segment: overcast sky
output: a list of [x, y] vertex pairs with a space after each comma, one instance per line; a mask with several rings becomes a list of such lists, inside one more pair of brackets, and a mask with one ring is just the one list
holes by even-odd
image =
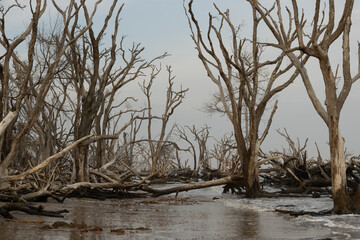
[[[231, 124], [225, 117], [211, 116], [201, 111], [202, 107], [210, 98], [212, 93], [217, 90], [206, 74], [194, 48], [191, 38], [187, 20], [184, 12], [182, 0], [126, 0], [124, 8], [121, 15], [120, 34], [127, 36], [127, 43], [139, 42], [146, 48], [144, 56], [147, 60], [168, 51], [171, 56], [162, 61], [162, 65], [171, 65], [176, 76], [176, 84], [190, 89], [183, 104], [175, 115], [173, 120], [183, 125], [193, 125], [202, 126], [207, 123], [211, 128], [211, 134], [219, 138], [225, 133], [231, 131]], [[327, 142], [328, 135], [326, 126], [314, 110], [302, 84], [301, 79], [297, 79], [293, 84], [276, 97], [279, 101], [278, 110], [274, 118], [270, 132], [262, 147], [265, 151], [276, 149], [281, 150], [282, 146], [286, 146], [285, 140], [276, 133], [276, 129], [287, 129], [290, 135], [294, 138], [298, 137], [302, 143], [309, 137], [308, 147], [312, 155], [315, 154], [315, 142], [317, 142], [324, 156], [329, 156]], [[346, 146], [351, 154], [360, 154], [359, 142], [360, 138], [360, 116], [359, 112], [360, 94], [360, 83], [355, 84], [342, 112], [341, 127]], [[249, 36], [247, 29], [251, 23], [251, 10], [245, 0], [221, 0], [216, 1], [204, 0], [195, 0], [194, 10], [202, 26], [206, 26], [208, 11], [215, 12], [212, 3], [215, 2], [221, 10], [229, 9], [234, 25], [244, 24], [243, 34]], [[352, 70], [357, 71], [357, 43], [360, 39], [360, 32], [358, 28], [360, 23], [359, 12], [360, 6], [359, 2], [355, 0], [351, 38], [352, 58]], [[322, 81], [316, 61], [309, 64], [309, 73], [314, 82], [314, 87], [323, 95]], [[314, 1], [308, 0], [302, 2], [306, 14], [312, 15]], [[107, 13], [110, 0], [105, 0], [100, 9], [98, 17]], [[341, 45], [334, 47], [333, 63], [340, 59]], [[154, 107], [162, 107], [161, 102], [162, 96], [160, 91], [154, 101]], [[341, 14], [344, 0], [337, 0], [337, 15]], [[166, 76], [154, 83], [160, 88], [166, 84]], [[265, 31], [260, 33], [260, 39], [265, 40], [272, 38]], [[18, 20], [18, 16], [13, 16], [19, 26], [24, 23]]]
[[[177, 82], [190, 89], [180, 111], [175, 116], [177, 122], [190, 125], [195, 124], [200, 126], [206, 123], [211, 126], [211, 133], [218, 137], [231, 129], [229, 121], [224, 117], [210, 116], [200, 110], [205, 102], [209, 100], [212, 94], [216, 89], [208, 78], [197, 56], [194, 45], [189, 36], [189, 27], [184, 13], [182, 0], [128, 0], [125, 5], [122, 22], [123, 30], [129, 40], [140, 41], [147, 49], [149, 56], [158, 55], [165, 51], [169, 52], [171, 56], [165, 62], [172, 65], [175, 73]], [[319, 146], [323, 156], [329, 156], [327, 141], [328, 135], [326, 126], [314, 110], [302, 84], [301, 79], [297, 79], [293, 84], [278, 95], [279, 107], [274, 119], [270, 133], [263, 145], [264, 150], [282, 149], [282, 146], [287, 146], [283, 138], [276, 133], [276, 129], [286, 128], [292, 137], [297, 138], [302, 142], [309, 138], [308, 146], [311, 153], [315, 155], [315, 141]], [[355, 84], [342, 112], [341, 123], [342, 132], [349, 152], [355, 154], [359, 154], [360, 128], [360, 116], [359, 112], [360, 94], [360, 83]], [[212, 3], [215, 2], [220, 9], [224, 10], [228, 9], [235, 25], [244, 24], [244, 32], [251, 24], [251, 15], [251, 11], [246, 1], [232, 0], [213, 1], [203, 0], [195, 0], [194, 9], [201, 24], [206, 27], [208, 11], [215, 12]], [[357, 71], [357, 42], [360, 38], [360, 32], [357, 27], [360, 23], [359, 13], [360, 5], [357, 1], [354, 8], [352, 34], [352, 70]], [[317, 62], [312, 62], [309, 66], [310, 75], [314, 81], [314, 86], [320, 94], [318, 96], [323, 96], [322, 80], [318, 70]], [[312, 16], [315, 1], [302, 1], [305, 14]], [[333, 52], [333, 59], [334, 67], [342, 62], [335, 62], [341, 59], [341, 45], [337, 44]], [[344, 1], [336, 0], [337, 16], [341, 14]], [[262, 40], [270, 39], [270, 36], [264, 35], [260, 32]]]

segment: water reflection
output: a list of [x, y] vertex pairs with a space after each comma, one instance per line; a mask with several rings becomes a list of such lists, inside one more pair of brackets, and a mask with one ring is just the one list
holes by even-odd
[[[168, 196], [155, 199], [136, 199], [100, 201], [84, 199], [67, 199], [64, 204], [52, 203], [47, 203], [45, 208], [58, 209], [67, 208], [71, 213], [66, 215], [64, 219], [30, 216], [22, 214], [20, 219], [45, 220], [45, 223], [41, 225], [0, 221], [0, 239], [69, 239], [74, 240], [97, 239], [270, 239], [286, 239], [290, 236], [304, 238], [329, 236], [329, 229], [320, 229], [316, 227], [309, 228], [296, 225], [294, 221], [290, 221], [274, 213], [261, 212], [233, 207], [228, 207], [221, 201], [217, 202], [208, 197], [200, 196], [187, 197], [183, 195], [177, 199]], [[61, 221], [86, 226], [82, 229], [68, 227], [53, 229], [44, 228], [44, 225], [49, 225], [56, 221]], [[103, 231], [88, 231], [94, 227], [101, 227]]]
[[[82, 205], [78, 206], [75, 205], [73, 209], [73, 222], [77, 224], [84, 225], [86, 225], [85, 220], [86, 218], [87, 220], [87, 214], [89, 214], [89, 211], [86, 210], [93, 207], [90, 205], [86, 207], [86, 205]], [[70, 234], [69, 238], [72, 240], [85, 240], [85, 235], [81, 233], [79, 229], [74, 228], [70, 230]]]
[[259, 231], [259, 213], [255, 211], [244, 210], [242, 213], [242, 217], [238, 222], [240, 226], [238, 227], [240, 228], [244, 238], [254, 238], [258, 235]]

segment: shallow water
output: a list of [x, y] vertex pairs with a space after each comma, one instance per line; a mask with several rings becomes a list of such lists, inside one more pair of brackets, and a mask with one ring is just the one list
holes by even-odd
[[[289, 207], [287, 200], [279, 199], [266, 199], [256, 200], [240, 199], [232, 195], [221, 195], [221, 188], [216, 187], [207, 189], [197, 190], [187, 193], [179, 193], [177, 198], [173, 195], [157, 198], [112, 200], [100, 201], [88, 199], [67, 199], [63, 204], [52, 202], [43, 204], [46, 208], [54, 210], [66, 208], [70, 213], [65, 214], [63, 219], [27, 215], [22, 213], [13, 213], [19, 219], [33, 221], [45, 221], [41, 223], [28, 223], [10, 222], [0, 218], [0, 239], [71, 239], [75, 240], [82, 239], [322, 239], [326, 238], [337, 239], [349, 239], [360, 238], [359, 230], [353, 228], [351, 223], [360, 220], [357, 216], [339, 216], [324, 218], [303, 217], [295, 218], [273, 212], [272, 209], [278, 205]], [[297, 207], [301, 205], [303, 200], [297, 198], [292, 204]], [[52, 227], [54, 222], [65, 222], [62, 227]], [[342, 222], [349, 225], [335, 225]], [[306, 208], [309, 203], [303, 202]], [[221, 198], [213, 201], [213, 197]], [[65, 225], [69, 222], [73, 225]]]
[[[255, 210], [259, 212], [273, 212], [277, 209], [297, 211], [310, 211], [317, 212], [325, 210], [329, 210], [333, 207], [332, 199], [328, 197], [316, 198], [307, 197], [291, 198], [288, 197], [284, 198], [270, 198], [248, 199], [242, 199], [229, 195], [224, 195], [217, 201], [221, 201], [226, 206], [246, 210]], [[347, 215], [312, 216], [306, 215], [295, 218], [289, 217], [295, 223], [300, 226], [319, 227], [323, 227], [327, 228], [334, 234], [333, 238], [338, 239], [360, 239], [360, 215], [349, 214]]]

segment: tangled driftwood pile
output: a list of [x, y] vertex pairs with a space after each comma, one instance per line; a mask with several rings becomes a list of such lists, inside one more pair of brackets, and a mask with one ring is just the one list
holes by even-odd
[[[101, 200], [113, 198], [154, 197], [174, 193], [219, 185], [224, 185], [224, 192], [231, 192], [243, 195], [245, 189], [241, 173], [234, 174], [218, 169], [204, 169], [202, 176], [196, 171], [186, 168], [173, 169], [166, 176], [156, 173], [139, 173], [129, 167], [124, 172], [117, 172], [109, 166], [98, 169], [91, 169], [91, 182], [84, 182], [70, 183], [71, 179], [66, 179], [63, 175], [70, 176], [70, 174], [52, 172], [52, 178], [46, 178], [43, 169], [56, 157], [43, 161], [40, 166], [36, 166], [28, 170], [18, 173], [14, 170], [8, 176], [0, 178], [1, 183], [0, 192], [0, 202], [6, 202], [0, 209], [0, 215], [7, 218], [13, 218], [10, 212], [16, 210], [32, 214], [60, 217], [67, 210], [55, 211], [45, 211], [42, 206], [34, 207], [27, 202], [40, 202], [52, 198], [59, 202], [63, 202], [66, 198], [75, 197], [95, 198]], [[324, 195], [331, 196], [331, 172], [330, 163], [323, 160], [319, 152], [317, 159], [307, 158], [306, 149], [306, 141], [303, 147], [295, 143], [288, 138], [290, 148], [281, 152], [273, 152], [269, 154], [262, 154], [262, 158], [270, 160], [259, 169], [262, 189], [260, 197], [292, 196], [305, 196], [320, 197]], [[347, 175], [349, 192], [354, 194], [358, 183], [360, 183], [360, 162], [359, 157], [351, 157], [347, 163]], [[160, 183], [179, 182], [183, 184], [165, 189], [158, 189], [151, 184]], [[75, 143], [62, 151], [59, 156], [79, 143]], [[276, 190], [270, 192], [265, 190], [267, 186]], [[272, 155], [282, 156], [277, 158], [268, 158]]]

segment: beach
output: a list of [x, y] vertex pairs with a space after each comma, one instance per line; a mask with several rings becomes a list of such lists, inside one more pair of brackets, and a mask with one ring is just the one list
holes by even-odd
[[69, 213], [65, 213], [63, 218], [55, 218], [39, 216], [33, 216], [18, 212], [14, 212], [15, 216], [23, 222], [17, 222], [0, 219], [0, 239], [71, 239], [75, 240], [86, 239], [352, 239], [360, 238], [360, 234], [357, 230], [327, 226], [320, 221], [310, 221], [306, 219], [300, 219], [271, 211], [255, 201], [254, 207], [248, 202], [239, 202], [235, 196], [221, 195], [221, 188], [216, 188], [197, 190], [186, 193], [179, 193], [177, 198], [174, 194], [157, 198], [117, 199], [103, 201], [90, 199], [66, 199], [64, 203], [58, 203], [51, 201], [44, 203], [38, 203], [52, 210], [68, 209]]

